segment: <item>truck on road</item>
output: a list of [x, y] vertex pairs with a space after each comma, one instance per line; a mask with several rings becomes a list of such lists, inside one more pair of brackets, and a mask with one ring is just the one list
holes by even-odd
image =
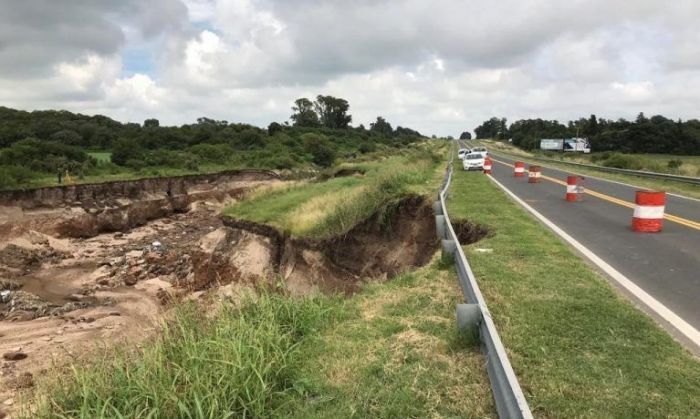
[[591, 152], [591, 148], [587, 138], [570, 138], [566, 139], [541, 139], [540, 144], [540, 149], [547, 151], [578, 152], [589, 153]]

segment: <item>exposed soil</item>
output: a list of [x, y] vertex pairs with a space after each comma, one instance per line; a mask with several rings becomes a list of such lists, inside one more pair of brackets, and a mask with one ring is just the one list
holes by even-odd
[[472, 223], [466, 220], [458, 220], [451, 222], [460, 244], [464, 245], [474, 243], [482, 239], [491, 235], [491, 231], [486, 227], [482, 225]]
[[99, 218], [102, 201], [77, 207], [63, 203], [58, 206], [0, 207], [0, 354], [21, 352], [26, 358], [0, 359], [0, 403], [14, 399], [18, 390], [27, 388], [52, 365], [59, 365], [99, 345], [111, 345], [124, 340], [137, 342], [155, 330], [170, 302], [191, 299], [239, 298], [244, 289], [271, 284], [295, 296], [317, 292], [354, 292], [363, 282], [386, 279], [398, 273], [427, 263], [437, 248], [432, 207], [422, 197], [408, 197], [381, 214], [377, 214], [340, 237], [322, 240], [304, 240], [291, 238], [269, 226], [218, 216], [222, 205], [240, 197], [253, 187], [281, 181], [267, 175], [256, 178], [247, 174], [240, 179], [208, 180], [206, 189], [196, 184], [182, 194], [163, 197], [153, 193], [127, 199], [115, 206], [110, 217]]
[[[186, 261], [197, 251], [201, 238], [223, 226], [218, 214], [222, 205], [238, 198], [254, 187], [280, 182], [272, 173], [225, 173], [221, 178], [200, 177], [138, 181], [99, 185], [81, 185], [58, 191], [54, 188], [12, 193], [20, 196], [17, 202], [8, 200], [8, 193], [2, 196], [0, 210], [0, 355], [20, 352], [27, 357], [10, 359], [8, 354], [0, 360], [0, 408], [7, 408], [19, 389], [30, 387], [34, 380], [29, 380], [53, 364], [59, 364], [98, 345], [109, 345], [124, 339], [138, 341], [155, 328], [168, 301], [193, 297], [193, 293], [178, 286], [180, 278], [186, 278], [194, 268]], [[99, 192], [76, 203], [72, 198], [91, 190]], [[33, 202], [28, 196], [37, 196]]]

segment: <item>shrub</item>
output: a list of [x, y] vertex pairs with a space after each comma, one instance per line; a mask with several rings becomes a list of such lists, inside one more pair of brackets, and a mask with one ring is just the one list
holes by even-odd
[[358, 150], [363, 154], [375, 151], [376, 150], [376, 146], [374, 143], [370, 142], [363, 142], [359, 145]]
[[269, 136], [273, 136], [279, 132], [283, 131], [283, 125], [280, 124], [276, 122], [273, 122], [269, 124], [268, 129], [268, 134]]
[[683, 161], [680, 159], [672, 159], [668, 161], [667, 164], [668, 169], [675, 170], [679, 169], [683, 164]]
[[637, 156], [633, 156], [619, 153], [612, 153], [606, 160], [602, 161], [602, 165], [606, 167], [619, 168], [624, 169], [637, 170], [641, 170], [644, 166], [643, 160]]
[[136, 159], [128, 159], [124, 164], [124, 166], [138, 170], [140, 170], [146, 167], [146, 163], [142, 160]]
[[64, 170], [70, 168], [79, 166], [92, 159], [80, 148], [51, 141], [44, 141], [32, 138], [29, 138], [13, 144], [12, 146], [3, 150], [0, 154], [0, 164], [10, 166], [22, 166], [38, 172], [54, 173], [60, 169]]
[[205, 143], [192, 146], [187, 149], [187, 151], [199, 157], [203, 162], [224, 163], [231, 159], [234, 152], [233, 148], [227, 144], [208, 144]]
[[37, 175], [26, 167], [18, 166], [0, 166], [0, 189], [9, 189], [21, 186], [27, 183]]
[[332, 165], [335, 160], [335, 152], [332, 147], [332, 145], [325, 135], [308, 133], [301, 136], [304, 143], [305, 150], [312, 155], [312, 162], [322, 167], [328, 167]]
[[111, 162], [121, 166], [127, 166], [127, 161], [132, 160], [143, 159], [144, 152], [135, 138], [121, 138], [115, 141], [111, 156]]

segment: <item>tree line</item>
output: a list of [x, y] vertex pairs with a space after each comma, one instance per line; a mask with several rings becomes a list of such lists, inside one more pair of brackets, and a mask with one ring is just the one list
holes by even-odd
[[[381, 116], [366, 129], [362, 124], [352, 128], [348, 102], [341, 98], [319, 95], [314, 102], [302, 97], [294, 101], [290, 122], [272, 122], [265, 128], [202, 117], [194, 123], [177, 126], [161, 126], [157, 118], [146, 119], [143, 124], [122, 123], [101, 115], [90, 116], [66, 111], [38, 111], [30, 112], [0, 107], [0, 188], [18, 187], [31, 184], [32, 179], [69, 171], [74, 176], [113, 174], [122, 171], [136, 171], [156, 176], [161, 168], [174, 168], [192, 171], [214, 167], [288, 169], [299, 167], [326, 167], [331, 165], [338, 156], [348, 156], [371, 152], [383, 148], [402, 147], [424, 138], [418, 131], [400, 127], [394, 128]], [[93, 157], [97, 152], [106, 152], [110, 156], [107, 162]]]
[[530, 119], [518, 120], [508, 126], [506, 118], [492, 117], [474, 129], [477, 138], [512, 139], [513, 145], [530, 150], [539, 148], [539, 140], [543, 138], [560, 138], [583, 137], [588, 138], [593, 151], [616, 151], [626, 153], [647, 153], [693, 155], [700, 154], [700, 120], [694, 119], [685, 121], [669, 119], [660, 115], [655, 115], [649, 118], [640, 112], [634, 122], [623, 119], [616, 120], [599, 118], [595, 115], [570, 121], [565, 125], [556, 120]]

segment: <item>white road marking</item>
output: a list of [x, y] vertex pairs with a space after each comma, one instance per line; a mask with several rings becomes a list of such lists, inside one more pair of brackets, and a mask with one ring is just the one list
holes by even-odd
[[492, 176], [488, 176], [492, 181], [509, 195], [514, 200], [586, 257], [645, 305], [651, 310], [674, 327], [680, 333], [700, 348], [700, 332], [676, 314], [602, 259], [575, 239], [517, 196]]
[[[649, 188], [614, 180], [604, 178], [593, 175], [586, 174], [582, 174], [573, 170], [565, 169], [548, 165], [546, 164], [550, 162], [546, 162], [544, 163], [539, 163], [541, 166], [557, 170], [562, 172], [584, 177], [588, 177], [594, 179], [602, 181], [621, 185], [640, 190], [648, 190]], [[700, 199], [669, 192], [665, 192], [668, 195], [680, 198], [700, 202]], [[506, 156], [507, 159], [514, 159], [515, 157]], [[497, 153], [493, 154], [497, 156]], [[524, 159], [528, 159], [525, 156]], [[588, 169], [591, 170], [596, 170], [594, 169]]]

